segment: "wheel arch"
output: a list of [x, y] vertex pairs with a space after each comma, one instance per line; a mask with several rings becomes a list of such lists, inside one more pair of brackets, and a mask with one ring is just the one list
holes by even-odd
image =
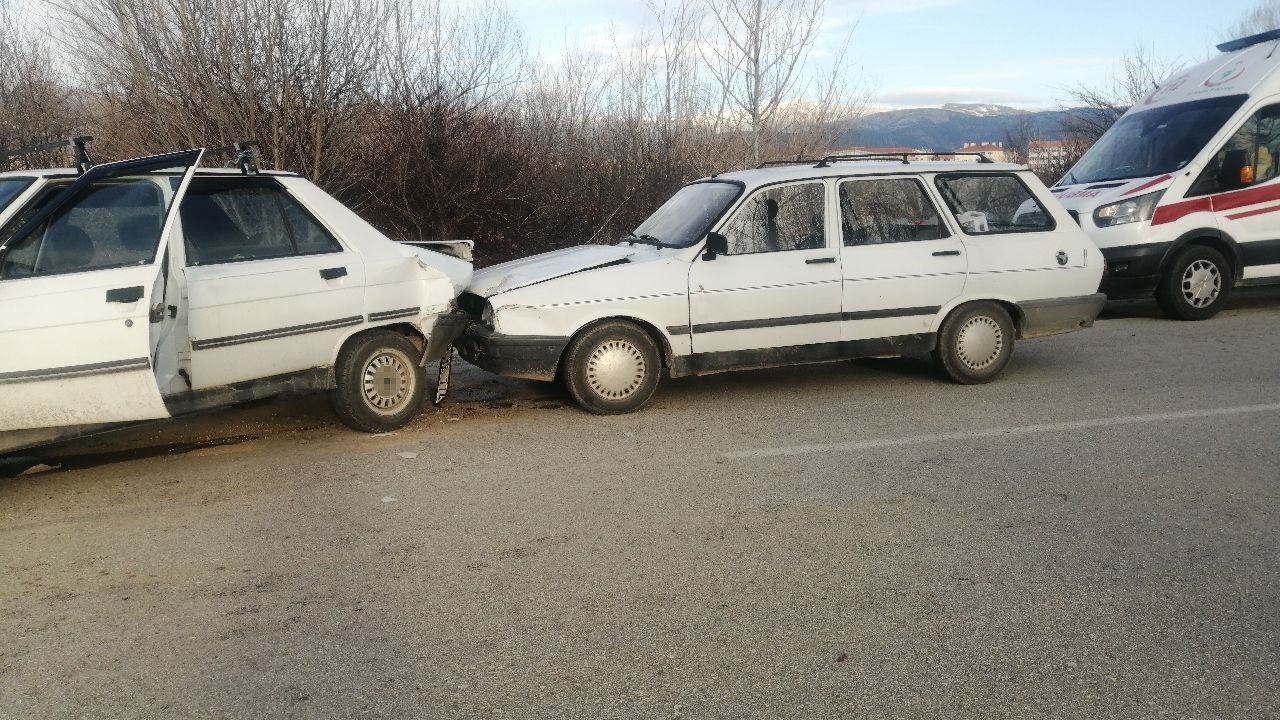
[[660, 330], [655, 323], [633, 315], [617, 314], [593, 319], [582, 325], [569, 336], [569, 341], [561, 352], [560, 357], [557, 361], [557, 373], [563, 372], [564, 359], [569, 347], [577, 338], [594, 328], [605, 323], [619, 321], [632, 323], [641, 328], [655, 343], [658, 347], [663, 368], [667, 370], [671, 368], [674, 356], [674, 350], [668, 336]]
[[1026, 315], [1020, 305], [1010, 297], [983, 296], [981, 297], [968, 297], [960, 298], [945, 306], [939, 311], [930, 330], [936, 335], [941, 332], [941, 328], [948, 318], [965, 307], [976, 303], [987, 302], [995, 303], [1004, 309], [1009, 315], [1014, 325], [1015, 337], [1021, 339], [1026, 323]]
[[1184, 233], [1175, 239], [1161, 260], [1159, 267], [1159, 277], [1163, 277], [1169, 266], [1178, 253], [1190, 245], [1208, 247], [1218, 251], [1231, 263], [1233, 279], [1239, 280], [1243, 277], [1244, 263], [1239, 245], [1228, 233], [1216, 228], [1201, 228]]
[[332, 369], [337, 363], [339, 357], [344, 350], [359, 338], [374, 332], [383, 331], [392, 331], [406, 336], [420, 352], [425, 352], [427, 344], [427, 338], [417, 326], [412, 323], [402, 321], [376, 325], [367, 324], [354, 327], [335, 344], [330, 363], [330, 379], [334, 379]]

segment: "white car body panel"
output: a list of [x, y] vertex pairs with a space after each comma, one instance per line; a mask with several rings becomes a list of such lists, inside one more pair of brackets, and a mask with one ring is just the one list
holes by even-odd
[[[606, 319], [634, 319], [656, 336], [675, 364], [701, 357], [827, 345], [935, 333], [949, 310], [973, 300], [997, 300], [1013, 305], [1094, 296], [1103, 270], [1100, 252], [1045, 189], [1024, 167], [965, 163], [859, 163], [818, 170], [808, 165], [726, 174], [724, 180], [744, 183], [744, 191], [713, 225], [715, 231], [760, 187], [818, 179], [827, 183], [826, 248], [703, 257], [703, 241], [686, 248], [656, 248], [650, 245], [580, 246], [478, 271], [467, 295], [486, 301], [494, 325], [483, 332], [495, 342], [566, 342], [587, 326]], [[942, 213], [952, 236], [942, 240], [845, 247], [840, 238], [836, 183], [864, 175], [899, 174], [920, 179], [929, 188], [938, 172], [1014, 173], [1049, 210], [1056, 226], [1052, 231], [978, 236], [966, 235], [948, 213]], [[551, 379], [556, 368], [543, 366], [499, 368], [495, 372], [536, 379]], [[464, 357], [485, 367], [478, 331], [469, 331], [460, 343]]]
[[[471, 263], [433, 250], [395, 243], [306, 179], [283, 173], [262, 173], [275, 181], [338, 241], [343, 251], [187, 266], [177, 204], [171, 204], [159, 250], [150, 264], [53, 275], [0, 279], [0, 409], [0, 453], [115, 423], [168, 417], [178, 409], [221, 404], [233, 386], [257, 397], [291, 378], [312, 378], [332, 367], [347, 338], [376, 326], [411, 324], [427, 341], [427, 352], [442, 352], [448, 345], [432, 342], [434, 329], [460, 329], [465, 319], [456, 312], [455, 297], [472, 279]], [[0, 214], [5, 223], [53, 183], [75, 178], [73, 171], [0, 174], [37, 179]], [[127, 304], [103, 302], [106, 290], [139, 286], [146, 288], [143, 298]], [[236, 172], [199, 169], [195, 178], [237, 176]], [[343, 267], [344, 276], [322, 279], [320, 270]], [[167, 282], [158, 259], [168, 259]], [[165, 319], [153, 323], [153, 305]]]

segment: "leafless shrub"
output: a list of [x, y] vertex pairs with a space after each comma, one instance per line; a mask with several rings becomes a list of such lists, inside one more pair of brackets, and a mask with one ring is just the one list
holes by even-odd
[[1096, 86], [1080, 86], [1068, 91], [1069, 101], [1063, 109], [1070, 111], [1064, 129], [1067, 136], [1078, 142], [1091, 145], [1099, 138], [1132, 106], [1147, 96], [1182, 66], [1181, 62], [1158, 56], [1153, 48], [1139, 46], [1124, 56], [1107, 84]]
[[[50, 49], [40, 36], [37, 28], [30, 27], [5, 0], [0, 0], [0, 150], [41, 143], [63, 138], [74, 130], [81, 120], [80, 109], [73, 101], [66, 82], [57, 69]], [[56, 152], [15, 161], [15, 166], [33, 163], [66, 162], [67, 158]]]
[[1280, 28], [1280, 0], [1261, 0], [1239, 17], [1227, 31], [1225, 39], [1234, 39], [1261, 33]]

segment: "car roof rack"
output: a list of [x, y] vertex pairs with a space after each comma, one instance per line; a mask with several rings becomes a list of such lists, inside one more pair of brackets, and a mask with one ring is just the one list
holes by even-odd
[[1265, 42], [1275, 40], [1280, 40], [1280, 29], [1275, 29], [1269, 31], [1225, 42], [1216, 46], [1220, 52], [1227, 53], [1238, 51]]
[[91, 136], [78, 136], [62, 140], [32, 145], [10, 151], [0, 150], [0, 162], [5, 162], [18, 158], [68, 147], [73, 149], [74, 162], [78, 173], [83, 174], [94, 164], [87, 150], [87, 144], [95, 139]]
[[248, 140], [229, 145], [205, 150], [205, 157], [231, 154], [236, 153], [236, 164], [244, 175], [256, 175], [260, 172], [255, 148], [259, 145], [257, 141]]
[[977, 163], [990, 164], [994, 162], [985, 154], [978, 152], [903, 152], [901, 153], [875, 153], [853, 154], [838, 154], [826, 156], [815, 164], [814, 168], [822, 168], [829, 167], [832, 163], [846, 161], [874, 161], [897, 160], [904, 164], [910, 164], [910, 157], [967, 156], [973, 156], [978, 158]]
[[768, 167], [802, 164], [813, 164], [821, 161], [815, 159], [811, 159], [795, 158], [797, 159], [775, 160], [770, 160], [760, 163], [756, 169], [762, 169]]

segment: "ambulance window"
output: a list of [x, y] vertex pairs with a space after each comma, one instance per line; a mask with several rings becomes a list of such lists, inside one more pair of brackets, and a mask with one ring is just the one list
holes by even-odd
[[1260, 110], [1248, 119], [1245, 123], [1212, 158], [1187, 196], [1196, 196], [1236, 190], [1275, 179], [1280, 171], [1280, 105], [1271, 105]]

